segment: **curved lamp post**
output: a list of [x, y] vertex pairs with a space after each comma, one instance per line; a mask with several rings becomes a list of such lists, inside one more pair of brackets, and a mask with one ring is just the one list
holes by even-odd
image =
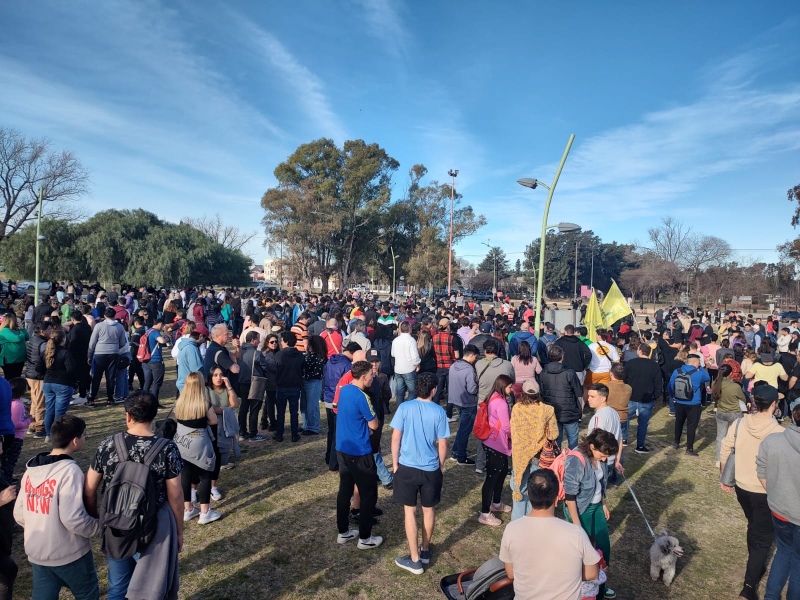
[[[574, 134], [570, 134], [566, 147], [554, 177], [553, 182], [549, 186], [535, 179], [529, 178], [524, 178], [517, 181], [520, 185], [534, 189], [540, 185], [548, 190], [548, 194], [543, 215], [539, 254], [539, 266], [537, 282], [537, 293], [535, 303], [536, 307], [535, 314], [535, 328], [534, 335], [539, 336], [541, 323], [541, 311], [543, 287], [544, 264], [545, 239], [547, 230], [551, 228], [558, 227], [559, 231], [563, 233], [580, 229], [580, 227], [571, 223], [563, 223], [553, 226], [548, 226], [547, 222], [551, 200], [562, 170], [574, 140]], [[566, 225], [566, 230], [561, 227]]]

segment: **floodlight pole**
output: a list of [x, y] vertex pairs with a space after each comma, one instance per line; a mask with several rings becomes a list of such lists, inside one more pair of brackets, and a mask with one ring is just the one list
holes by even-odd
[[449, 170], [448, 173], [452, 178], [451, 193], [450, 220], [449, 235], [449, 249], [447, 293], [449, 299], [451, 292], [452, 265], [453, 245], [453, 224], [454, 202], [454, 192], [455, 178], [459, 172], [458, 170]]

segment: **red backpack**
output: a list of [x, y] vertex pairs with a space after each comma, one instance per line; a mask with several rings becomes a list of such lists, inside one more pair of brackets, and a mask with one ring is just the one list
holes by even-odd
[[495, 427], [490, 427], [488, 411], [492, 397], [479, 403], [473, 428], [473, 435], [479, 440], [483, 441], [488, 439], [493, 433], [496, 437], [500, 428], [500, 422], [496, 423]]
[[553, 462], [548, 468], [555, 473], [559, 484], [559, 488], [557, 500], [561, 501], [565, 499], [564, 482], [564, 478], [567, 456], [577, 456], [585, 468], [586, 464], [586, 460], [583, 454], [576, 450], [570, 450], [557, 455]]
[[148, 339], [151, 333], [156, 330], [152, 329], [141, 336], [139, 342], [139, 346], [137, 352], [137, 360], [142, 364], [151, 362], [152, 355], [149, 346], [149, 341]]

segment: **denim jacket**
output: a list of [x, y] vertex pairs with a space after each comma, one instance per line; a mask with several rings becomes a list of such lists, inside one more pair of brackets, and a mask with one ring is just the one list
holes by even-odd
[[[585, 456], [585, 466], [578, 456], [571, 455], [566, 458], [564, 474], [564, 489], [567, 500], [576, 500], [578, 513], [582, 514], [590, 506], [596, 486], [596, 476], [590, 459]], [[602, 497], [606, 497], [606, 485], [608, 477], [608, 464], [604, 461], [598, 461], [603, 473], [603, 478], [601, 482]]]

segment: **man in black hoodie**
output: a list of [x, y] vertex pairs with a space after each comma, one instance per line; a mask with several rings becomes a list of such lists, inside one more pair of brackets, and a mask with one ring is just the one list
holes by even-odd
[[277, 414], [276, 431], [272, 438], [279, 442], [283, 441], [286, 405], [289, 404], [290, 416], [291, 438], [294, 443], [300, 440], [299, 429], [299, 404], [303, 380], [302, 376], [303, 354], [296, 349], [297, 337], [292, 331], [285, 331], [280, 334], [280, 344], [282, 349], [276, 354], [276, 406]]
[[585, 371], [588, 367], [591, 361], [592, 356], [588, 346], [579, 339], [575, 334], [575, 327], [571, 324], [567, 324], [564, 328], [562, 336], [555, 341], [552, 345], [560, 347], [564, 352], [563, 364], [574, 371], [582, 386], [585, 376]]
[[560, 446], [565, 430], [569, 448], [575, 448], [578, 442], [579, 422], [582, 412], [582, 387], [574, 371], [563, 364], [564, 352], [560, 346], [552, 345], [548, 352], [549, 363], [544, 367], [540, 376], [541, 382], [541, 391], [544, 402], [554, 407], [559, 430], [558, 442]]
[[88, 351], [92, 330], [85, 318], [77, 309], [73, 309], [71, 316], [71, 320], [72, 326], [67, 335], [68, 349], [73, 358], [74, 363], [77, 371], [78, 393], [78, 398], [73, 400], [71, 404], [85, 404], [87, 395], [91, 381], [91, 374], [90, 367], [86, 359]]

